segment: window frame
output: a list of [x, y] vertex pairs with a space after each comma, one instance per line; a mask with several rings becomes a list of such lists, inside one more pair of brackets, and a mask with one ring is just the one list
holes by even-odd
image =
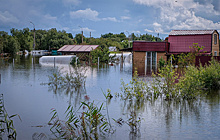
[[217, 34], [214, 34], [214, 43], [216, 46], [217, 42]]

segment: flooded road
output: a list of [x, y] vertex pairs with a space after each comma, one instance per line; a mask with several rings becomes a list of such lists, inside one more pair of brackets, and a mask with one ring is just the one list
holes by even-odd
[[[121, 82], [122, 78], [126, 84], [132, 79], [132, 63], [124, 63], [123, 67], [119, 64], [115, 64], [114, 66], [102, 65], [98, 68], [97, 66], [92, 67], [86, 66], [86, 77], [85, 89], [78, 93], [68, 93], [65, 89], [57, 91], [55, 91], [46, 85], [42, 85], [43, 83], [47, 83], [49, 79], [48, 76], [50, 76], [59, 69], [64, 73], [73, 67], [69, 65], [42, 65], [39, 64], [39, 58], [30, 56], [17, 56], [16, 58], [7, 60], [0, 59], [0, 72], [1, 76], [0, 93], [4, 94], [4, 105], [9, 115], [15, 114], [19, 114], [22, 121], [17, 117], [13, 118], [15, 127], [17, 131], [17, 140], [27, 140], [34, 139], [38, 135], [45, 135], [45, 139], [54, 138], [53, 134], [49, 130], [50, 128], [47, 124], [53, 114], [50, 114], [52, 108], [56, 109], [62, 119], [65, 119], [64, 113], [68, 106], [71, 105], [78, 109], [80, 102], [84, 100], [84, 96], [86, 95], [93, 101], [98, 104], [100, 104], [106, 100], [103, 93], [110, 89], [113, 96], [115, 92], [120, 92]], [[140, 131], [134, 134], [131, 130], [128, 125], [118, 126], [112, 119], [111, 122], [115, 129], [115, 133], [107, 137], [106, 139], [220, 139], [220, 95], [219, 91], [212, 96], [208, 96], [194, 102], [167, 102], [163, 100], [158, 100], [154, 102], [144, 102], [142, 106], [137, 110], [137, 114], [141, 117]], [[126, 106], [123, 100], [113, 97], [108, 105], [109, 113], [109, 117], [117, 119], [121, 118], [125, 119], [129, 118], [129, 106]]]

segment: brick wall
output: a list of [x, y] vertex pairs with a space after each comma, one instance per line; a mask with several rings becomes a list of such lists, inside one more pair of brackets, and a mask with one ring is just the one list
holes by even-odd
[[[167, 53], [163, 52], [157, 52], [157, 64], [160, 64], [159, 63], [159, 61], [161, 57], [165, 60], [166, 63], [167, 59], [167, 56], [165, 54]], [[158, 65], [158, 66], [159, 66], [159, 65]]]
[[[219, 34], [216, 32], [214, 32], [212, 36], [212, 54], [214, 57], [214, 52], [217, 51], [217, 56], [219, 56]], [[216, 33], [217, 37], [217, 44], [214, 44], [214, 37]]]
[[133, 55], [133, 73], [135, 70], [135, 68], [138, 72], [138, 74], [143, 75], [145, 70], [145, 60], [146, 52], [135, 52], [134, 50]]

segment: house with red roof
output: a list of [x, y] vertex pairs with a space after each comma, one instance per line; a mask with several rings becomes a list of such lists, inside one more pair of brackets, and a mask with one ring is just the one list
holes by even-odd
[[132, 50], [133, 52], [133, 72], [136, 68], [139, 74], [144, 74], [148, 73], [152, 70], [156, 71], [158, 63], [161, 58], [167, 61], [169, 57], [171, 54], [176, 55], [183, 53], [189, 53], [190, 51], [190, 46], [193, 46], [194, 43], [197, 43], [200, 47], [203, 46], [204, 48], [201, 53], [202, 54], [206, 55], [219, 56], [219, 33], [215, 30], [172, 30], [169, 35], [168, 39], [164, 42], [154, 42], [138, 41], [134, 41]]
[[217, 30], [172, 30], [169, 35], [168, 40], [169, 44], [170, 42], [169, 53], [171, 54], [175, 54], [186, 53], [190, 52], [190, 50], [189, 46], [192, 46], [193, 44], [194, 43], [198, 43], [198, 46], [202, 46], [204, 47], [203, 52], [207, 52], [205, 53], [208, 54], [215, 56], [219, 56], [219, 32], [218, 34]]

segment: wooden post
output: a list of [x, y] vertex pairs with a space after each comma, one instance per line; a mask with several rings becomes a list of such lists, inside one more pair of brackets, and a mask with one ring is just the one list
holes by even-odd
[[99, 56], [98, 58], [98, 71], [99, 69]]
[[123, 68], [123, 60], [124, 62], [123, 57], [123, 51], [121, 54], [121, 68]]
[[55, 56], [54, 58], [54, 69], [55, 67]]
[[82, 32], [82, 44], [83, 42], [83, 30]]
[[145, 75], [146, 77], [147, 67], [147, 54], [146, 52], [145, 59]]
[[151, 55], [150, 64], [150, 72], [152, 72], [152, 60], [153, 62], [152, 57], [152, 53], [151, 51]]
[[172, 54], [171, 56], [171, 73], [172, 71]]
[[76, 62], [75, 62], [77, 66], [77, 60], [78, 58], [76, 56]]

